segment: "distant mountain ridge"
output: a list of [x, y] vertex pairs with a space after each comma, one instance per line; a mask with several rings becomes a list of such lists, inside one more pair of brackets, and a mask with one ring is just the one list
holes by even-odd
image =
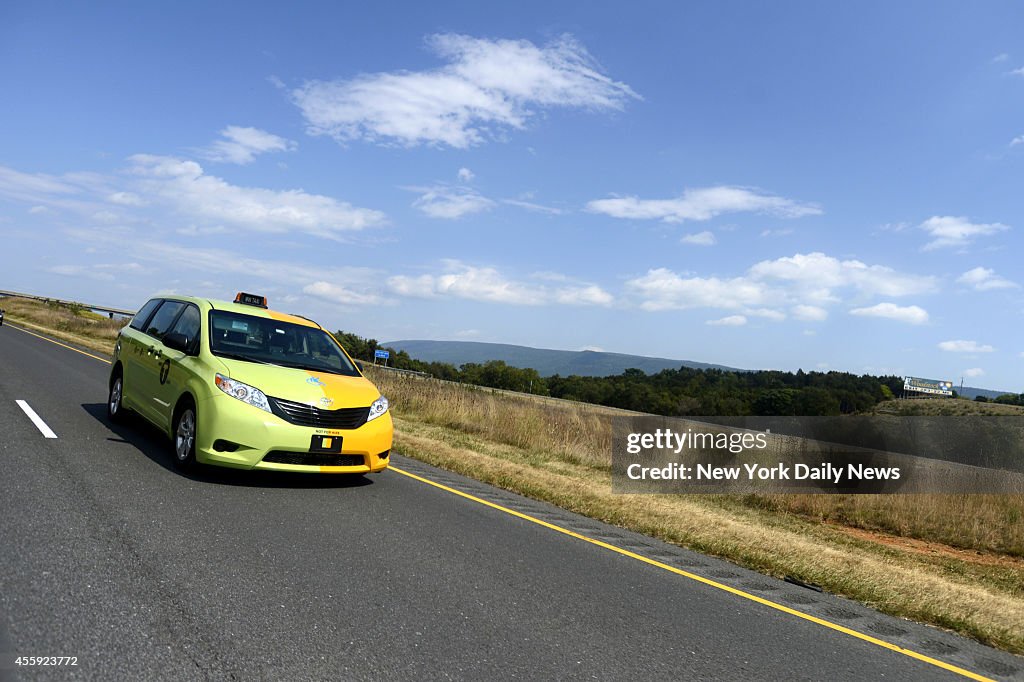
[[1009, 393], [1005, 391], [997, 391], [973, 387], [965, 386], [961, 388], [957, 387], [955, 389], [960, 396], [964, 398], [973, 399], [979, 395], [991, 399]]
[[[413, 358], [424, 361], [449, 363], [457, 367], [467, 363], [482, 364], [492, 360], [501, 360], [514, 367], [536, 369], [542, 377], [555, 375], [604, 376], [617, 375], [630, 368], [639, 369], [650, 375], [664, 370], [685, 367], [696, 369], [717, 369], [729, 371], [751, 371], [716, 364], [597, 351], [571, 351], [537, 348], [508, 344], [463, 341], [399, 340], [380, 344], [381, 346], [405, 351]], [[959, 392], [962, 397], [972, 399], [979, 395], [993, 399], [1007, 392], [964, 386]]]
[[508, 344], [460, 341], [399, 340], [384, 343], [380, 346], [405, 351], [412, 357], [423, 361], [449, 363], [456, 367], [468, 363], [482, 364], [492, 360], [501, 360], [514, 367], [535, 369], [543, 377], [558, 375], [603, 376], [617, 375], [630, 368], [639, 369], [650, 375], [666, 369], [677, 369], [682, 366], [697, 369], [718, 369], [730, 371], [745, 371], [736, 368], [700, 362], [595, 351], [571, 351], [535, 348]]

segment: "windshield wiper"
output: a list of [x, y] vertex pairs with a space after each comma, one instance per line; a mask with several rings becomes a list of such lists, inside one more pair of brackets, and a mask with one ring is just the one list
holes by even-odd
[[269, 365], [274, 366], [279, 366], [274, 363], [249, 356], [226, 352], [220, 352], [214, 351], [214, 354], [219, 357], [230, 359]]
[[305, 364], [281, 363], [281, 366], [291, 368], [299, 369], [307, 371], [337, 374], [341, 374], [336, 369], [318, 366], [314, 366]]

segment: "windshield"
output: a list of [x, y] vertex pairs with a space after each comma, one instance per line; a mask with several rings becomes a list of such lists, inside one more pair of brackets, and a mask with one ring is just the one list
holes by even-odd
[[349, 376], [360, 376], [358, 370], [330, 336], [321, 329], [272, 319], [216, 310], [210, 312], [210, 327], [209, 344], [213, 354], [225, 358]]

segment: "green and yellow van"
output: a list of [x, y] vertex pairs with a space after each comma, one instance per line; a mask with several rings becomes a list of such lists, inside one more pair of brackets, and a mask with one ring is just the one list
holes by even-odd
[[118, 335], [109, 383], [108, 417], [119, 422], [129, 410], [153, 423], [173, 440], [174, 462], [183, 469], [198, 463], [245, 469], [330, 473], [371, 473], [387, 468], [394, 430], [387, 400], [362, 373], [334, 337], [310, 319], [269, 310], [264, 297], [239, 292], [233, 302], [169, 295], [149, 300]]

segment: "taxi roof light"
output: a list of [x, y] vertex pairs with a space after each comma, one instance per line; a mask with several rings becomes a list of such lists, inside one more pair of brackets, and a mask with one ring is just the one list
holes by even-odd
[[238, 292], [234, 300], [235, 303], [254, 306], [266, 309], [268, 306], [266, 297], [243, 292]]

